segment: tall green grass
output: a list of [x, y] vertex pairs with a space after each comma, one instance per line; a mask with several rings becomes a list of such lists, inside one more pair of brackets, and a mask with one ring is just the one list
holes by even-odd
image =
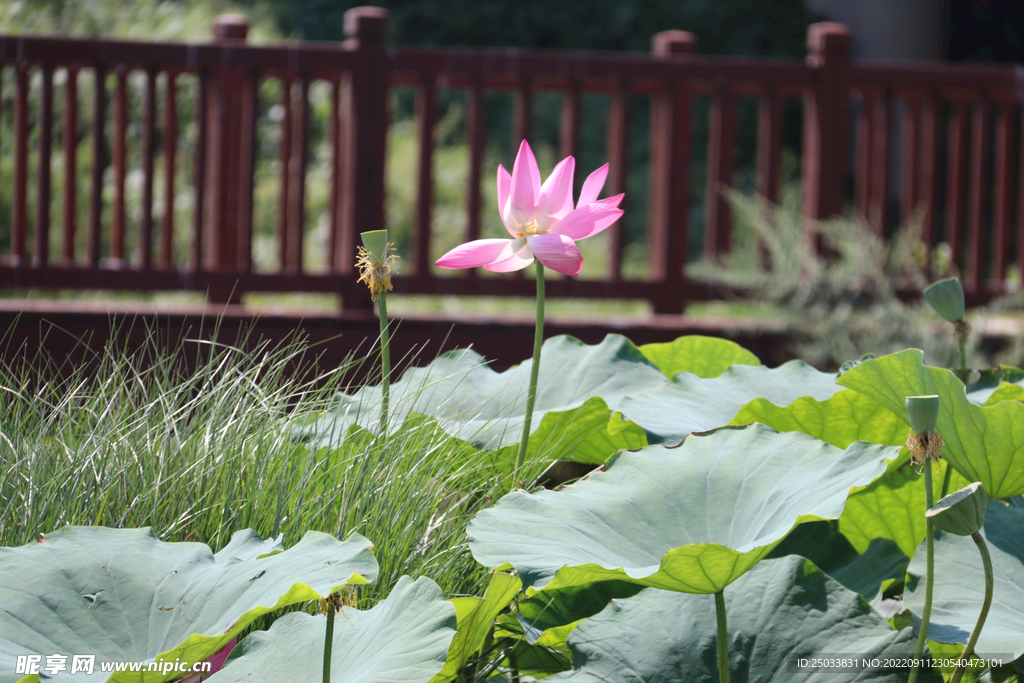
[[[381, 566], [380, 579], [360, 593], [368, 603], [388, 593], [401, 574], [429, 575], [449, 595], [478, 593], [484, 574], [468, 552], [465, 530], [471, 516], [504, 492], [513, 463], [496, 459], [444, 434], [431, 419], [413, 418], [400, 430], [383, 437], [358, 429], [337, 449], [309, 448], [292, 438], [297, 426], [322, 414], [345, 381], [368, 359], [353, 358], [339, 369], [319, 374], [311, 371], [314, 351], [297, 339], [276, 347], [245, 337], [232, 346], [190, 340], [183, 349], [167, 352], [154, 333], [140, 350], [110, 347], [76, 367], [36, 356], [0, 370], [0, 545], [19, 545], [67, 524], [98, 524], [116, 527], [151, 527], [160, 539], [202, 541], [218, 549], [239, 529], [252, 528], [265, 537], [284, 533], [286, 546], [297, 542], [308, 529], [344, 536], [357, 531], [371, 540]], [[530, 472], [537, 474], [543, 463], [534, 461]]]

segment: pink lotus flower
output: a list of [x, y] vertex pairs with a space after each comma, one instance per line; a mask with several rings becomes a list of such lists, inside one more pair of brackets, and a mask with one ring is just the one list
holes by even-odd
[[580, 272], [582, 258], [575, 242], [598, 233], [613, 224], [624, 212], [618, 208], [624, 195], [620, 195], [602, 200], [597, 199], [608, 174], [607, 164], [594, 171], [586, 180], [575, 208], [572, 201], [574, 158], [570, 156], [561, 161], [542, 185], [536, 159], [525, 139], [517, 155], [511, 176], [500, 164], [497, 173], [498, 202], [502, 221], [512, 239], [481, 239], [463, 244], [448, 252], [435, 263], [441, 268], [454, 269], [481, 267], [494, 272], [508, 272], [522, 269], [533, 263], [535, 258], [544, 266], [565, 274], [575, 276]]

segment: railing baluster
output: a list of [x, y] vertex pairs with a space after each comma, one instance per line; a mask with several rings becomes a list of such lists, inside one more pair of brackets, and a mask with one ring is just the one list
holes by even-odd
[[[481, 192], [482, 170], [486, 129], [484, 99], [481, 77], [475, 74], [468, 97], [467, 138], [469, 149], [469, 167], [467, 175], [467, 217], [465, 241], [472, 241], [480, 238], [481, 230], [481, 211], [482, 207]], [[468, 269], [463, 271], [473, 277], [478, 269]]]
[[354, 166], [350, 148], [355, 143], [352, 137], [353, 117], [351, 79], [348, 74], [342, 74], [339, 84], [338, 174], [336, 180], [338, 188], [338, 209], [336, 231], [334, 238], [334, 268], [337, 273], [351, 273], [355, 267], [356, 249], [348, 236], [351, 230], [354, 207], [349, 206], [354, 197], [349, 194], [353, 181], [351, 176]]
[[970, 179], [968, 241], [969, 261], [964, 285], [975, 291], [985, 277], [981, 270], [983, 248], [982, 227], [986, 219], [986, 210], [985, 191], [990, 187], [988, 182], [989, 170], [986, 160], [986, 147], [989, 135], [989, 104], [983, 100], [975, 103], [972, 118], [972, 146], [970, 158]]
[[869, 222], [877, 236], [884, 236], [887, 222], [888, 210], [889, 154], [891, 110], [892, 106], [891, 91], [886, 87], [882, 92], [879, 104], [876, 111], [877, 117], [875, 128], [875, 137], [871, 154], [872, 168], [872, 184], [871, 195], [873, 199], [873, 205], [870, 211]]
[[923, 207], [923, 214], [921, 238], [925, 246], [925, 265], [923, 271], [926, 278], [930, 279], [933, 275], [932, 256], [935, 239], [936, 209], [936, 190], [937, 168], [940, 161], [938, 157], [940, 129], [939, 122], [941, 104], [932, 93], [925, 99], [922, 111], [921, 128], [922, 143], [919, 204]]
[[209, 72], [204, 69], [200, 71], [197, 87], [197, 102], [195, 111], [196, 139], [193, 162], [193, 183], [195, 200], [192, 231], [193, 233], [190, 258], [192, 270], [199, 271], [204, 268], [204, 220], [206, 196], [205, 192], [208, 131], [208, 104]]
[[731, 237], [731, 211], [726, 192], [731, 188], [733, 181], [735, 138], [735, 97], [725, 83], [719, 83], [711, 102], [709, 121], [708, 165], [705, 210], [704, 257], [712, 260], [729, 252]]
[[757, 144], [757, 189], [759, 194], [772, 203], [778, 203], [782, 148], [782, 104], [775, 87], [768, 87], [759, 102]]
[[1013, 199], [1010, 151], [1014, 144], [1012, 125], [1014, 118], [1014, 103], [1005, 100], [1000, 102], [995, 136], [995, 183], [994, 214], [993, 277], [1001, 291], [1005, 286], [1007, 255], [1010, 237], [1012, 205]]
[[115, 197], [114, 201], [111, 243], [111, 262], [116, 267], [122, 267], [124, 260], [125, 234], [125, 203], [127, 104], [127, 71], [122, 64], [117, 71], [117, 82], [115, 94], [115, 111], [113, 145], [113, 156], [115, 175]]
[[[758, 116], [757, 149], [757, 191], [765, 204], [761, 204], [763, 211], [769, 211], [769, 206], [778, 203], [782, 156], [782, 102], [775, 87], [768, 86], [759, 101]], [[768, 260], [768, 253], [762, 237], [756, 236], [757, 260], [759, 267], [764, 267]]]
[[153, 192], [155, 159], [156, 113], [156, 66], [147, 67], [144, 92], [142, 138], [141, 142], [143, 179], [138, 243], [139, 247], [139, 256], [138, 269], [148, 270], [152, 264]]
[[[650, 222], [648, 243], [651, 279], [660, 285], [651, 301], [655, 314], [681, 314], [685, 308], [684, 271], [687, 259], [691, 112], [692, 108], [691, 93], [683, 80], [670, 79], [664, 83], [665, 90], [655, 96], [652, 104]], [[656, 57], [667, 60], [683, 59], [694, 51], [696, 39], [692, 34], [680, 31], [667, 31], [654, 35], [653, 50]]]
[[65, 95], [62, 127], [63, 167], [62, 222], [62, 259], [65, 266], [73, 266], [75, 258], [77, 154], [78, 134], [77, 136], [78, 108], [77, 87], [78, 71], [77, 67], [69, 67], [66, 71]]
[[[1017, 257], [1016, 260], [1018, 275], [1018, 283], [1024, 286], [1024, 168], [1023, 166], [1018, 174], [1018, 192], [1017, 190], [1018, 204], [1016, 242]], [[1018, 159], [1024, 160], [1024, 115], [1021, 118], [1021, 127], [1019, 132]]]
[[303, 269], [303, 249], [305, 222], [305, 192], [307, 152], [307, 134], [309, 111], [309, 76], [305, 73], [300, 80], [295, 104], [297, 110], [294, 114], [291, 169], [292, 188], [290, 192], [290, 221], [288, 252], [288, 270], [298, 275]]
[[968, 131], [967, 104], [964, 100], [958, 99], [953, 105], [949, 123], [949, 128], [947, 186], [946, 241], [950, 247], [952, 263], [956, 269], [961, 265], [961, 245], [962, 223], [965, 213], [966, 148]]
[[[627, 81], [621, 77], [616, 77], [611, 95], [608, 128], [608, 137], [609, 175], [607, 181], [607, 196], [614, 196], [625, 192], [628, 166], [628, 100], [629, 94]], [[607, 263], [608, 277], [614, 282], [620, 282], [622, 275], [622, 253], [625, 246], [623, 238], [623, 222], [621, 218], [606, 230], [609, 236]], [[629, 201], [627, 196], [623, 201]]]
[[94, 72], [93, 107], [91, 138], [90, 194], [86, 258], [89, 267], [98, 268], [100, 261], [103, 199], [103, 176], [107, 165], [105, 142], [106, 110], [107, 95], [106, 88], [106, 65], [101, 63], [96, 65]]
[[257, 149], [257, 139], [256, 128], [259, 105], [259, 75], [254, 69], [246, 73], [241, 85], [241, 121], [239, 158], [238, 191], [238, 243], [237, 266], [241, 273], [249, 273], [252, 269], [252, 249], [253, 231], [254, 179]]
[[436, 117], [436, 101], [435, 94], [436, 74], [430, 73], [422, 76], [420, 91], [416, 101], [416, 116], [418, 124], [418, 138], [419, 154], [417, 174], [417, 187], [415, 217], [411, 248], [413, 266], [416, 274], [422, 276], [427, 275], [430, 271], [431, 224], [433, 204], [433, 158], [434, 144], [433, 135]]
[[38, 151], [34, 245], [33, 262], [34, 267], [46, 267], [49, 259], [50, 202], [51, 196], [51, 163], [53, 112], [53, 65], [45, 62], [42, 67], [40, 97], [40, 108], [38, 128]]
[[920, 112], [921, 106], [919, 96], [915, 93], [906, 98], [902, 121], [902, 146], [900, 162], [901, 174], [901, 223], [903, 227], [907, 226], [911, 218], [918, 209], [919, 173], [918, 169]]
[[[2, 60], [0, 60], [0, 102], [4, 101], [3, 100], [4, 82], [4, 65]], [[0, 106], [0, 134], [2, 134], [3, 127], [2, 123], [3, 117], [3, 108], [4, 107]], [[2, 177], [0, 177], [0, 182], [2, 182]], [[2, 142], [1, 138], [0, 142]]]
[[160, 258], [159, 263], [161, 268], [171, 268], [174, 263], [173, 248], [174, 230], [175, 178], [177, 141], [177, 79], [175, 72], [166, 72], [162, 150], [164, 166], [164, 211], [161, 222], [160, 241]]
[[512, 153], [516, 156], [522, 140], [529, 140], [532, 130], [532, 83], [529, 78], [523, 77], [520, 82], [517, 94]]
[[16, 68], [15, 119], [15, 147], [14, 192], [12, 216], [11, 264], [16, 267], [24, 264], [26, 256], [27, 206], [28, 150], [28, 103], [30, 86], [28, 76], [28, 64], [19, 62]]
[[283, 114], [281, 123], [279, 144], [280, 190], [278, 223], [279, 227], [279, 249], [280, 269], [283, 273], [289, 269], [289, 248], [291, 227], [289, 223], [290, 211], [291, 162], [292, 126], [292, 99], [293, 81], [289, 77], [282, 81], [282, 108]]
[[874, 93], [867, 89], [860, 89], [859, 94], [860, 98], [860, 109], [856, 119], [855, 174], [855, 193], [857, 212], [867, 223], [870, 219], [872, 200], [872, 158], [874, 132], [876, 116], [875, 108], [876, 104]]
[[329, 228], [327, 262], [328, 272], [333, 273], [335, 268], [340, 227], [340, 206], [342, 186], [341, 180], [342, 164], [341, 125], [342, 127], [340, 110], [341, 90], [339, 79], [335, 78], [331, 82], [331, 107], [329, 123], [329, 135], [331, 146], [331, 167], [329, 203]]
[[578, 157], [580, 110], [581, 84], [578, 78], [571, 78], [568, 90], [563, 95], [560, 126], [560, 158], [565, 158], [569, 156]]

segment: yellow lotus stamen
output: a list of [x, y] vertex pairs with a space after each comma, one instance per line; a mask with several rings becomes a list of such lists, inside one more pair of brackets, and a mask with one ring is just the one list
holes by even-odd
[[538, 227], [537, 223], [535, 219], [531, 219], [530, 223], [525, 226], [517, 226], [520, 227], [525, 227], [525, 232], [516, 232], [516, 237], [520, 238], [524, 237], [528, 235], [536, 235], [541, 234]]
[[379, 260], [362, 246], [358, 247], [358, 255], [356, 266], [360, 271], [359, 282], [364, 282], [370, 290], [372, 300], [376, 302], [381, 292], [391, 292], [393, 288], [391, 281], [391, 266], [399, 256], [389, 253], [394, 245], [389, 243], [387, 246], [386, 255], [383, 260]]

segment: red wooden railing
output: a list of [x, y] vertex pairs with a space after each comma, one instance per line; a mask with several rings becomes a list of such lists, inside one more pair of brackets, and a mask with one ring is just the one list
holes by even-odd
[[[715, 297], [716, 287], [686, 277], [695, 98], [708, 97], [709, 109], [703, 256], [714, 259], [730, 251], [732, 218], [721, 188], [734, 185], [739, 99], [757, 99], [756, 190], [772, 201], [779, 199], [784, 104], [803, 100], [802, 186], [804, 215], [812, 219], [835, 216], [851, 203], [877, 233], [920, 212], [928, 254], [941, 241], [949, 244], [953, 264], [976, 299], [1014, 288], [1024, 277], [1024, 186], [1021, 104], [1024, 100], [1024, 67], [855, 62], [850, 59], [851, 34], [839, 24], [815, 24], [808, 32], [809, 57], [803, 62], [701, 57], [689, 32], [669, 31], [655, 35], [652, 55], [488, 49], [396, 47], [385, 45], [386, 11], [365, 6], [346, 13], [344, 44], [247, 45], [247, 23], [237, 15], [218, 18], [211, 43], [182, 44], [0, 35], [0, 64], [14, 72], [13, 200], [8, 223], [10, 252], [0, 265], [0, 288], [208, 291], [214, 300], [236, 300], [244, 292], [337, 292], [348, 309], [371, 305], [352, 273], [358, 232], [385, 226], [385, 150], [391, 89], [415, 88], [419, 151], [410, 256], [394, 286], [405, 293], [507, 296], [533, 294], [527, 279], [441, 272], [432, 267], [434, 136], [440, 91], [466, 90], [468, 161], [465, 240], [481, 236], [481, 185], [493, 176], [484, 166], [485, 92], [510, 90], [515, 96], [515, 140], [529, 138], [534, 92], [562, 93], [560, 152], [577, 154], [585, 93], [608, 96], [607, 154], [611, 165], [607, 194], [624, 191], [629, 153], [629, 98], [651, 98], [649, 197], [627, 196], [627, 203], [648, 202], [648, 279], [623, 277], [621, 225], [611, 228], [605, 278], [600, 280], [556, 279], [548, 284], [551, 296], [646, 299], [660, 313], [679, 313], [688, 301]], [[302, 262], [314, 236], [306, 224], [310, 89], [321, 82], [329, 86], [329, 197], [326, 236], [315, 247], [326, 252], [326, 268], [315, 271]], [[254, 267], [254, 176], [264, 128], [278, 131], [276, 265], [273, 271]], [[88, 132], [92, 166], [79, 178], [77, 159], [80, 137], [78, 87], [83, 75], [93, 77]], [[191, 164], [194, 206], [190, 226], [175, 223], [176, 168]], [[61, 140], [62, 187], [59, 234], [51, 220], [53, 139]], [[131, 134], [138, 131], [139, 216], [127, 216]], [[280, 84], [279, 122], [261, 120], [260, 88], [269, 81]], [[183, 129], [181, 88], [186, 81], [195, 91], [194, 114]], [[141, 121], [130, 121], [131, 79], [141, 80]], [[61, 129], [54, 125], [55, 74], [63, 74]], [[79, 225], [78, 186], [88, 186], [85, 226]], [[891, 202], [889, 173], [899, 172], [898, 202]], [[187, 127], [191, 158], [183, 159], [179, 132]], [[187, 259], [175, 258], [182, 231], [187, 231]], [[35, 184], [29, 184], [30, 150], [35, 154]], [[1016, 264], [1016, 282], [1006, 282], [1009, 264]], [[159, 225], [154, 210], [157, 195], [163, 198]], [[58, 233], [59, 251], [49, 242]]]

